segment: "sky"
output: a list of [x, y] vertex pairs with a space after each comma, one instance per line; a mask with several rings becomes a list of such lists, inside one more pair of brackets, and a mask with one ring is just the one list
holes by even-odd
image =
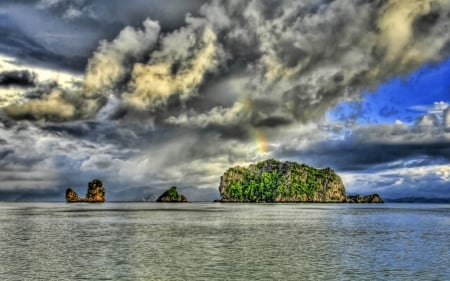
[[450, 198], [450, 7], [449, 0], [295, 0], [229, 1], [180, 0], [167, 1], [145, 0], [1, 0], [0, 5], [0, 200], [40, 200], [63, 201], [66, 188], [70, 187], [84, 195], [88, 182], [95, 178], [101, 179], [106, 187], [107, 200], [153, 200], [167, 187], [175, 185], [192, 201], [209, 201], [219, 198], [218, 188], [221, 176], [230, 166], [247, 165], [270, 158], [303, 163], [320, 168], [331, 167], [340, 175], [349, 194], [377, 193], [386, 198], [413, 197]]

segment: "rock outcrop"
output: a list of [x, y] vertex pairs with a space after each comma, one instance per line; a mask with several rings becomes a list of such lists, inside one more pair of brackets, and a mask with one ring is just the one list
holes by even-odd
[[67, 202], [82, 202], [82, 198], [74, 191], [70, 188], [69, 187], [66, 191], [66, 195], [65, 197]]
[[348, 195], [346, 199], [346, 202], [349, 203], [384, 203], [383, 199], [377, 194], [373, 194], [365, 196], [355, 195]]
[[318, 169], [306, 165], [293, 162], [282, 162], [271, 159], [245, 167], [238, 166], [228, 169], [221, 178], [219, 190], [222, 197], [221, 202], [331, 202], [329, 203], [346, 202], [345, 188], [340, 177], [330, 168]]
[[105, 190], [101, 181], [97, 179], [95, 179], [88, 183], [88, 188], [87, 193], [85, 198], [81, 198], [77, 193], [70, 188], [69, 187], [66, 191], [66, 202], [71, 203], [87, 202], [90, 203], [98, 203], [105, 202]]
[[331, 168], [319, 169], [303, 164], [292, 162], [282, 162], [270, 159], [245, 167], [236, 166], [228, 169], [221, 178], [220, 182], [219, 191], [222, 197], [219, 202], [290, 202], [342, 203], [350, 202], [361, 203], [382, 203], [383, 201], [380, 196], [376, 194], [365, 196], [346, 196], [344, 184], [339, 176]]
[[175, 203], [188, 202], [188, 199], [183, 195], [177, 192], [177, 189], [174, 185], [167, 190], [159, 197], [158, 196], [157, 202], [166, 202]]

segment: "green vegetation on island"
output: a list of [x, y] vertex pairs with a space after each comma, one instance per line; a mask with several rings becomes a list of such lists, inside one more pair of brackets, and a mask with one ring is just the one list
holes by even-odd
[[174, 186], [172, 186], [161, 195], [157, 200], [157, 202], [188, 202], [187, 198], [183, 195], [179, 193], [178, 194], [177, 188]]
[[228, 169], [222, 177], [219, 189], [222, 198], [221, 202], [346, 202], [345, 188], [340, 177], [330, 168], [321, 169], [317, 169], [304, 164], [300, 164], [293, 162], [282, 162], [272, 159], [248, 166], [247, 168], [238, 166]]

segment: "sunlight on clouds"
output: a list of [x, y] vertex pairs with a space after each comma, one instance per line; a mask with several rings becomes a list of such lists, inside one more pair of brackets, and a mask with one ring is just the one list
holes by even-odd
[[23, 89], [11, 88], [7, 88], [3, 89], [0, 89], [0, 108], [2, 108], [8, 106], [21, 100], [22, 98], [22, 93]]
[[243, 119], [242, 115], [245, 114], [244, 109], [245, 106], [241, 103], [237, 102], [228, 108], [221, 107], [221, 106], [212, 108], [209, 112], [199, 114], [195, 113], [191, 115], [187, 113], [184, 113], [178, 116], [172, 116], [165, 120], [169, 124], [181, 126], [194, 127], [201, 128], [205, 128], [211, 125], [229, 126], [236, 125]]
[[38, 119], [46, 118], [50, 116], [57, 116], [63, 119], [71, 119], [75, 116], [76, 110], [75, 105], [69, 100], [64, 97], [64, 93], [59, 89], [53, 89], [48, 95], [43, 98], [28, 101], [22, 104], [12, 104], [5, 108], [5, 110], [10, 116], [15, 117], [19, 117], [26, 116], [30, 114]]
[[169, 57], [163, 58], [161, 62], [146, 64], [135, 64], [132, 73], [132, 84], [131, 82], [132, 91], [125, 94], [123, 98], [128, 103], [140, 109], [156, 106], [166, 103], [167, 99], [172, 95], [179, 94], [182, 99], [193, 94], [202, 81], [207, 71], [215, 68], [215, 64], [214, 57], [216, 53], [216, 49], [215, 45], [216, 37], [215, 33], [210, 29], [206, 28], [203, 33], [201, 41], [203, 45], [193, 56], [191, 60], [187, 62], [182, 63], [190, 66], [179, 70], [173, 75], [172, 70], [177, 61]]
[[450, 180], [450, 166], [440, 166], [442, 167], [438, 167], [438, 168], [435, 173], [436, 173], [436, 175], [440, 177], [443, 181], [445, 181], [449, 182]]
[[[411, 43], [413, 35], [412, 24], [416, 17], [422, 15], [429, 13], [430, 9], [430, 0], [423, 1], [415, 0], [406, 1], [402, 0], [391, 0], [385, 7], [379, 22], [378, 24], [382, 32], [379, 44], [387, 49], [387, 54], [385, 58], [386, 61], [391, 63], [397, 60], [399, 57], [404, 55], [405, 47]], [[401, 63], [407, 63], [407, 60], [413, 59], [412, 54], [417, 52], [415, 50], [407, 49], [405, 50], [410, 53], [402, 59]]]
[[[418, 18], [422, 16], [428, 15], [437, 7], [448, 9], [448, 1], [444, 0], [433, 1], [429, 0], [412, 0], [408, 1], [400, 0], [390, 0], [384, 7], [378, 23], [381, 33], [378, 43], [382, 48], [385, 48], [386, 52], [383, 63], [380, 67], [386, 67], [389, 63], [395, 70], [395, 72], [401, 71], [401, 69], [419, 65], [433, 58], [436, 54], [436, 50], [440, 50], [446, 43], [447, 38], [440, 36], [436, 37], [433, 41], [428, 41], [416, 40], [420, 36], [415, 34], [414, 25]], [[428, 30], [428, 36], [432, 36], [440, 31], [436, 29], [432, 28]], [[372, 73], [377, 73], [378, 69], [374, 69]]]
[[160, 32], [160, 25], [156, 22], [148, 19], [143, 22], [144, 30], [136, 29], [132, 27], [125, 27], [112, 42], [101, 41], [97, 50], [89, 61], [86, 71], [84, 83], [85, 88], [88, 94], [94, 94], [99, 92], [103, 92], [107, 89], [114, 88], [119, 81], [127, 74], [129, 66], [127, 64], [130, 59], [139, 59], [152, 49], [156, 43]]
[[[77, 74], [60, 70], [54, 70], [47, 68], [32, 65], [18, 64], [15, 62], [14, 58], [3, 55], [0, 55], [0, 72], [15, 71], [28, 71], [36, 74], [36, 83], [48, 83], [54, 81], [59, 85], [66, 88], [73, 88], [75, 84], [82, 81], [82, 76]], [[32, 89], [26, 89], [15, 87], [9, 87], [7, 88], [0, 88], [0, 107], [7, 107], [11, 105], [17, 105], [22, 104], [26, 101], [25, 94]], [[55, 92], [44, 99], [41, 102], [37, 101], [23, 109], [22, 111], [31, 110], [30, 114], [36, 111], [37, 108], [41, 108], [49, 100], [53, 101], [49, 104], [54, 104], [61, 93]], [[73, 111], [68, 104], [63, 108], [61, 109], [65, 116], [72, 115]], [[49, 114], [55, 113], [54, 109], [50, 109], [46, 112]]]

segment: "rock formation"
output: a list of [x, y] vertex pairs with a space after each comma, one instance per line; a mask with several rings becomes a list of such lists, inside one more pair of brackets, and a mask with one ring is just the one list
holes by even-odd
[[82, 198], [74, 191], [70, 188], [69, 187], [66, 191], [66, 195], [65, 197], [67, 202], [82, 202]]
[[187, 198], [183, 195], [177, 192], [177, 189], [174, 185], [167, 190], [159, 197], [158, 196], [157, 202], [188, 202]]
[[91, 203], [95, 203], [104, 202], [105, 200], [105, 190], [101, 181], [97, 179], [95, 179], [88, 183], [88, 188], [87, 193], [85, 198], [81, 198], [77, 193], [70, 188], [69, 187], [66, 191], [66, 202], [71, 203], [86, 202]]
[[270, 159], [245, 167], [236, 166], [228, 169], [221, 178], [220, 182], [219, 191], [222, 197], [220, 202], [306, 202], [329, 203], [343, 203], [347, 202], [366, 203], [382, 203], [383, 201], [377, 194], [359, 197], [354, 201], [353, 197], [347, 198], [344, 185], [341, 179], [331, 168], [319, 169], [314, 168], [307, 165], [293, 162], [282, 162]]

